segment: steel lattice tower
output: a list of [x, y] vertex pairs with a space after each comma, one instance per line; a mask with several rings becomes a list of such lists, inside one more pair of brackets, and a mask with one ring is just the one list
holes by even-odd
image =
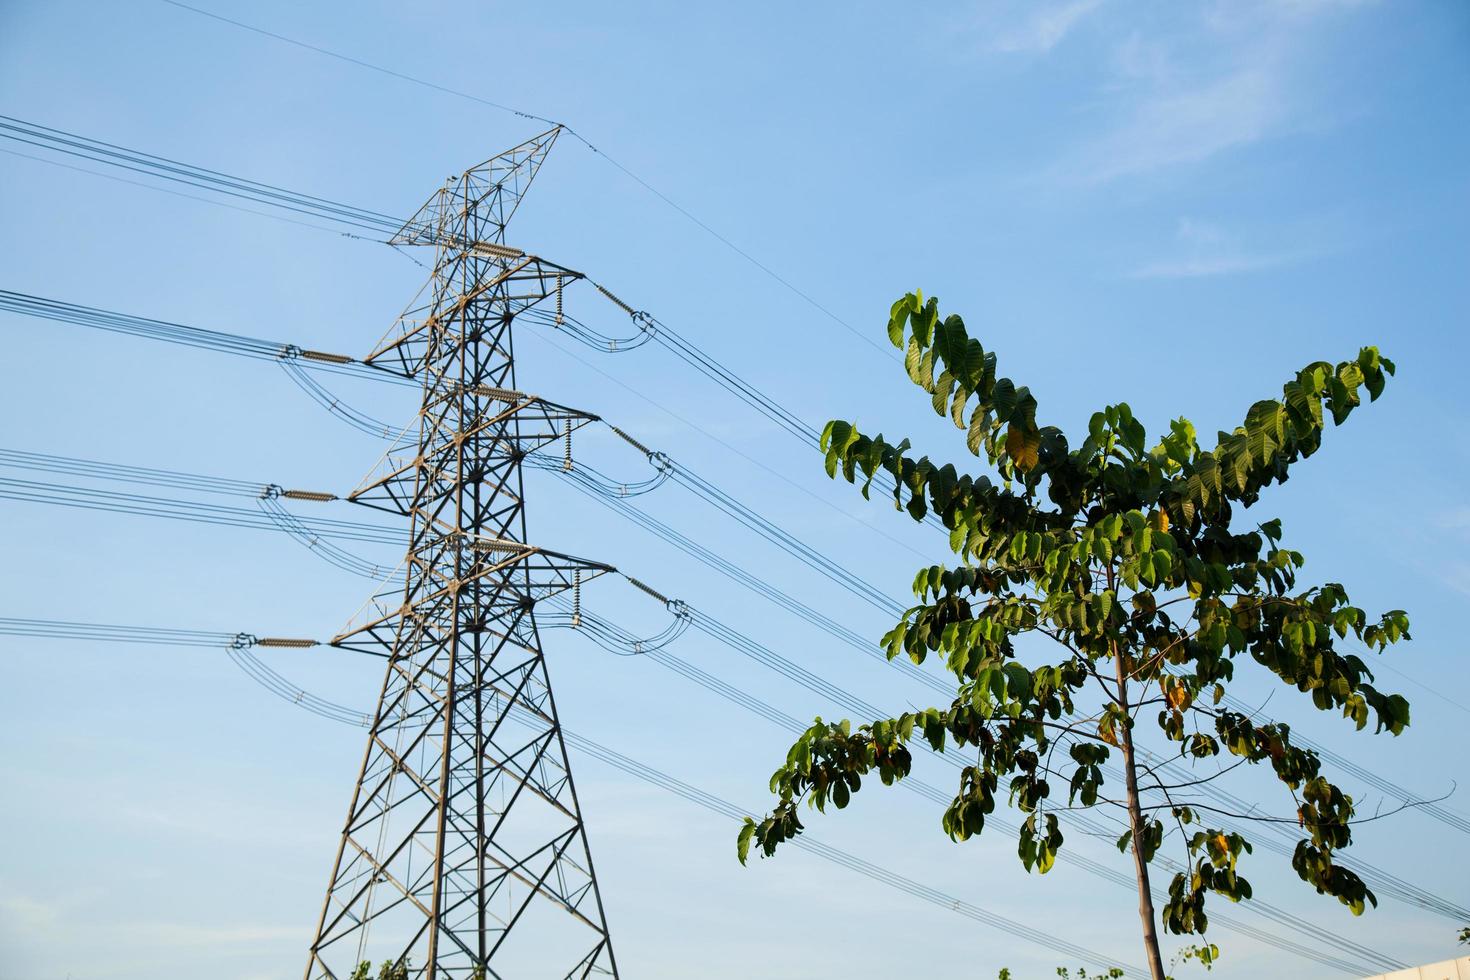
[[423, 381], [416, 445], [392, 452], [349, 499], [410, 517], [411, 531], [402, 586], [380, 595], [333, 643], [387, 656], [384, 683], [307, 967], [306, 978], [348, 978], [361, 960], [409, 962], [409, 976], [427, 978], [616, 976], [615, 962], [533, 612], [538, 601], [610, 569], [526, 544], [522, 458], [596, 417], [517, 391], [511, 325], [518, 314], [553, 296], [580, 274], [505, 246], [505, 227], [559, 131], [555, 129], [448, 180], [391, 243], [434, 247], [434, 271], [423, 292], [366, 362]]

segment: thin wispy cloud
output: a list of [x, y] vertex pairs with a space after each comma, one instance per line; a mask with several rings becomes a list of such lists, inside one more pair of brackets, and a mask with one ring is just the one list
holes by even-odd
[[1048, 52], [1064, 39], [1073, 28], [1102, 4], [1103, 0], [1071, 0], [1071, 2], [1028, 8], [1026, 15], [1016, 23], [1001, 29], [991, 42], [991, 49], [1001, 52], [1042, 54]]
[[1449, 531], [1461, 532], [1461, 537], [1466, 532], [1470, 532], [1470, 506], [1461, 505], [1443, 509], [1434, 516], [1434, 522], [1439, 528]]
[[1069, 184], [1100, 184], [1198, 163], [1308, 126], [1314, 102], [1309, 86], [1293, 68], [1334, 14], [1363, 0], [1297, 0], [1283, 4], [1237, 4], [1206, 7], [1201, 14], [1183, 13], [1169, 28], [1133, 29], [1104, 55], [1095, 102], [1085, 106], [1081, 130], [1094, 118], [1102, 124], [1076, 141], [1044, 175], [1048, 181]]
[[[224, 925], [157, 920], [115, 922], [93, 928], [96, 934], [110, 936], [106, 943], [110, 948], [118, 949], [126, 945], [144, 947], [192, 945], [197, 946], [248, 946], [301, 939], [303, 930], [299, 923], [291, 925], [236, 923]], [[0, 917], [10, 926], [31, 935], [58, 935], [64, 933], [64, 927], [79, 916], [94, 915], [102, 894], [94, 889], [59, 899], [49, 900], [10, 891], [0, 894]]]
[[1212, 224], [1187, 218], [1180, 221], [1171, 255], [1145, 264], [1127, 273], [1130, 279], [1183, 279], [1248, 273], [1287, 265], [1321, 255], [1325, 249], [1304, 245], [1289, 247], [1249, 248], [1235, 236]]
[[1125, 122], [1083, 148], [1071, 167], [1074, 176], [1085, 182], [1105, 182], [1129, 175], [1142, 174], [1181, 164], [1202, 161], [1228, 149], [1254, 143], [1281, 126], [1286, 117], [1287, 100], [1277, 73], [1265, 66], [1256, 66], [1194, 88], [1163, 93], [1140, 100]]
[[0, 897], [0, 913], [16, 929], [23, 932], [31, 933], [48, 929], [58, 922], [61, 916], [61, 909], [56, 904], [45, 902], [27, 896], [11, 894]]
[[221, 926], [162, 921], [126, 923], [124, 927], [129, 936], [145, 944], [154, 943], [170, 946], [253, 946], [264, 943], [298, 941], [303, 939], [305, 930], [298, 924], [286, 926], [251, 924], [236, 924]]

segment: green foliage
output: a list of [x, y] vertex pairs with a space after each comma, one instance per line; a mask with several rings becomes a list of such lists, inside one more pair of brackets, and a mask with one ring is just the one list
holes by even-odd
[[[399, 962], [385, 961], [380, 964], [376, 980], [409, 980], [409, 972], [411, 968], [411, 960], [405, 959]], [[372, 980], [371, 972], [372, 968], [370, 961], [361, 961], [352, 974], [350, 980]], [[485, 980], [487, 970], [482, 966], [475, 966], [471, 974], [471, 980]]]
[[[1084, 968], [1078, 968], [1075, 974], [1077, 980], [1117, 980], [1126, 975], [1120, 968], [1111, 968], [1105, 973], [1090, 973]], [[1056, 975], [1064, 980], [1074, 976], [1073, 972], [1060, 966], [1056, 971]], [[997, 980], [1013, 980], [1011, 971], [1007, 968], [1001, 968], [998, 974]]]
[[[1380, 690], [1361, 657], [1338, 649], [1349, 636], [1377, 653], [1409, 636], [1408, 616], [1398, 609], [1370, 618], [1339, 584], [1298, 585], [1305, 557], [1283, 545], [1280, 520], [1245, 521], [1244, 512], [1320, 448], [1325, 431], [1380, 395], [1395, 365], [1370, 346], [1349, 361], [1310, 363], [1283, 386], [1281, 397], [1251, 404], [1241, 424], [1205, 448], [1189, 420], [1179, 418], [1153, 443], [1125, 403], [1094, 413], [1080, 442], [1038, 421], [1038, 403], [1028, 388], [998, 374], [997, 361], [954, 314], [941, 319], [936, 301], [911, 293], [894, 304], [887, 329], [911, 379], [964, 434], [967, 450], [990, 466], [991, 476], [908, 455], [910, 443], [863, 433], [851, 422], [831, 421], [821, 436], [826, 470], [870, 493], [877, 478], [892, 484], [893, 504], [916, 520], [938, 516], [958, 563], [921, 568], [913, 581], [917, 602], [881, 640], [890, 658], [938, 659], [957, 681], [953, 702], [861, 724], [817, 720], [795, 743], [769, 784], [778, 804], [761, 821], [747, 820], [737, 843], [742, 863], [753, 846], [766, 856], [803, 831], [798, 806], [846, 808], [870, 775], [889, 785], [910, 775], [915, 741], [939, 752], [960, 749], [968, 760], [940, 826], [955, 841], [981, 834], [1000, 797], [1025, 815], [1017, 851], [1027, 870], [1049, 872], [1063, 843], [1065, 810], [1124, 803], [1105, 775], [1111, 763], [1139, 772], [1134, 741], [1150, 731], [1194, 773], [1167, 784], [1149, 767], [1140, 788], [1137, 848], [1147, 864], [1171, 837], [1187, 866], [1170, 882], [1163, 925], [1179, 935], [1205, 932], [1207, 894], [1241, 902], [1252, 895], [1238, 865], [1252, 847], [1238, 832], [1201, 821], [1258, 814], [1227, 814], [1184, 798], [1189, 788], [1241, 763], [1270, 769], [1292, 806], [1283, 819], [1303, 831], [1291, 864], [1303, 881], [1358, 913], [1377, 899], [1334, 855], [1350, 843], [1354, 801], [1324, 776], [1316, 753], [1293, 744], [1288, 724], [1258, 720], [1225, 703], [1238, 663], [1254, 663], [1321, 710], [1338, 712], [1356, 727], [1399, 735], [1409, 723], [1409, 705], [1402, 696]], [[1054, 640], [1055, 663], [1021, 663], [1015, 641], [1028, 633]], [[1193, 955], [1208, 967], [1217, 951], [1207, 945]], [[1131, 828], [1119, 848], [1133, 846]]]
[[[1191, 945], [1182, 947], [1171, 961], [1171, 970], [1177, 963], [1195, 960], [1201, 963], [1208, 971], [1220, 956], [1218, 947], [1211, 945]], [[1127, 974], [1121, 969], [1116, 967], [1110, 968], [1104, 973], [1090, 973], [1084, 968], [1078, 967], [1075, 972], [1064, 967], [1058, 967], [1055, 972], [1057, 977], [1068, 980], [1075, 976], [1077, 980], [1119, 980]], [[1001, 968], [997, 976], [997, 980], [1015, 980], [1009, 968]], [[1173, 980], [1172, 973], [1169, 980]]]
[[1214, 964], [1220, 957], [1220, 950], [1215, 944], [1192, 944], [1179, 948], [1171, 962], [1171, 969], [1179, 962], [1197, 961], [1208, 971], [1212, 970]]
[[[384, 961], [380, 966], [376, 980], [408, 980], [411, 964], [409, 960], [405, 959], [397, 962], [391, 961]], [[371, 980], [371, 963], [367, 961], [362, 961], [351, 975], [351, 980]]]

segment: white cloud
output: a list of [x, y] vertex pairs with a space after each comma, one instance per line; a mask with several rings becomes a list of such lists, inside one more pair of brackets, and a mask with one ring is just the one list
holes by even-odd
[[1000, 52], [1041, 54], [1050, 51], [1079, 23], [1102, 4], [1102, 0], [1072, 0], [1067, 3], [1032, 8], [1029, 16], [1013, 28], [998, 35], [991, 43], [992, 49]]
[[1202, 162], [1218, 155], [1313, 125], [1308, 115], [1326, 109], [1296, 68], [1336, 12], [1366, 0], [1295, 0], [1289, 3], [1232, 3], [1196, 8], [1178, 6], [1166, 27], [1155, 23], [1131, 30], [1114, 44], [1097, 85], [1097, 100], [1083, 104], [1079, 129], [1086, 133], [1042, 175], [1051, 183], [1098, 184]]
[[277, 942], [304, 941], [308, 930], [298, 924], [290, 926], [249, 925], [211, 926], [175, 922], [155, 921], [120, 924], [118, 928], [141, 945], [187, 946], [252, 946]]
[[0, 898], [0, 912], [10, 925], [20, 932], [28, 934], [48, 931], [58, 920], [61, 910], [56, 904], [44, 902], [26, 896], [16, 895], [8, 895]]
[[1102, 182], [1206, 159], [1228, 149], [1256, 142], [1282, 125], [1287, 116], [1287, 99], [1278, 73], [1268, 66], [1258, 65], [1195, 87], [1162, 91], [1139, 100], [1124, 122], [1082, 148], [1066, 167], [1073, 177], [1084, 182]]
[[1180, 221], [1176, 237], [1176, 253], [1168, 258], [1144, 265], [1132, 273], [1133, 278], [1187, 278], [1236, 274], [1283, 266], [1322, 255], [1330, 248], [1300, 243], [1285, 247], [1278, 243], [1266, 248], [1245, 246], [1233, 235], [1212, 224], [1185, 218]]
[[1442, 528], [1453, 530], [1465, 530], [1470, 529], [1470, 506], [1457, 506], [1445, 510], [1436, 515], [1436, 523]]
[[1438, 581], [1452, 590], [1466, 596], [1470, 596], [1470, 566], [1463, 562], [1450, 562], [1441, 567], [1431, 569], [1431, 578]]
[[1193, 278], [1244, 273], [1285, 265], [1321, 254], [1321, 249], [1307, 247], [1277, 248], [1262, 250], [1244, 248], [1234, 237], [1215, 225], [1188, 218], [1180, 219], [1173, 254], [1163, 259], [1143, 265], [1129, 273], [1129, 278], [1150, 279]]
[[1112, 49], [1110, 68], [1116, 76], [1113, 85], [1118, 86], [1140, 80], [1158, 84], [1168, 77], [1175, 68], [1170, 60], [1171, 53], [1168, 45], [1162, 41], [1145, 38], [1139, 31], [1135, 31]]

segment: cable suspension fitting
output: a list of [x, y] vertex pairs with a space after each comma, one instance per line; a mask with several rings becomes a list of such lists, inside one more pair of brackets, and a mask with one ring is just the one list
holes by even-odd
[[671, 600], [664, 595], [638, 579], [628, 575], [624, 574], [625, 579], [636, 588], [657, 600], [666, 606], [671, 605]]
[[649, 457], [653, 457], [653, 452], [635, 438], [616, 426], [609, 424], [609, 428], [617, 435], [625, 441]]
[[522, 392], [510, 389], [499, 388], [483, 385], [477, 385], [470, 389], [476, 395], [501, 401], [512, 404], [526, 400], [531, 397]]
[[298, 356], [311, 360], [335, 364], [348, 364], [353, 363], [357, 360], [349, 356], [306, 349], [297, 349]]
[[475, 241], [468, 244], [468, 250], [477, 254], [495, 258], [510, 259], [516, 259], [525, 257], [526, 253], [522, 250], [502, 244], [485, 241]]
[[581, 626], [581, 570], [575, 570], [573, 577], [573, 591], [571, 625], [574, 629]]
[[595, 288], [616, 305], [622, 309], [631, 317], [636, 316], [637, 312], [630, 306], [602, 285], [594, 282]]

